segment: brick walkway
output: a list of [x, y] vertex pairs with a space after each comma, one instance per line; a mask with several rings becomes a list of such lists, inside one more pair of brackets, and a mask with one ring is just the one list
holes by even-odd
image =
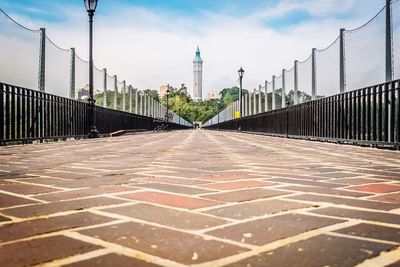
[[0, 148], [0, 267], [40, 265], [42, 266], [228, 266], [356, 266], [400, 266], [400, 152], [387, 151], [231, 133], [198, 131], [183, 131], [164, 134], [144, 134], [114, 138]]

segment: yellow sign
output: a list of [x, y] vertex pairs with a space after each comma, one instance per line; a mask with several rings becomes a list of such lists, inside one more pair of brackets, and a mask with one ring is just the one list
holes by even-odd
[[237, 119], [241, 117], [240, 114], [239, 110], [238, 112], [237, 110], [235, 113], [235, 119]]

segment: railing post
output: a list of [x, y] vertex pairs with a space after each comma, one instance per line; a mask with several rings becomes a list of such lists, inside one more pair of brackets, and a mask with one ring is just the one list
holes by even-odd
[[117, 75], [114, 75], [114, 108], [116, 111], [118, 107], [117, 105], [118, 95], [117, 97], [118, 93], [117, 79]]
[[345, 76], [345, 42], [344, 37], [345, 33], [345, 29], [341, 28], [340, 31], [340, 93], [344, 93], [346, 91]]
[[263, 86], [259, 85], [259, 97], [258, 101], [259, 105], [258, 109], [258, 113], [261, 113], [262, 111], [261, 107], [262, 109], [262, 87]]
[[75, 59], [75, 48], [71, 48], [71, 57], [70, 74], [70, 92], [69, 97], [74, 100], [75, 98], [75, 90], [76, 84], [75, 67], [76, 64]]
[[272, 78], [272, 110], [275, 110], [276, 109], [275, 96], [276, 82], [276, 78], [275, 74]]
[[312, 75], [311, 79], [312, 83], [312, 100], [316, 100], [317, 96], [316, 79], [316, 48], [313, 48], [312, 51]]
[[294, 63], [294, 105], [297, 105], [299, 101], [298, 100], [298, 60], [295, 60]]
[[391, 82], [393, 79], [393, 36], [392, 27], [393, 23], [392, 18], [392, 11], [391, 0], [386, 0], [386, 65], [386, 82]]
[[138, 106], [138, 89], [136, 89], [135, 92], [135, 114], [139, 114], [138, 111], [139, 111]]
[[265, 97], [264, 95], [265, 99], [265, 112], [268, 112], [268, 81], [265, 81]]
[[283, 69], [282, 72], [282, 101], [281, 99], [282, 103], [282, 108], [285, 108], [286, 106], [286, 69]]
[[122, 92], [123, 95], [122, 100], [123, 101], [122, 105], [122, 109], [125, 113], [126, 109], [126, 81], [123, 81], [123, 85]]
[[248, 94], [246, 94], [243, 96], [244, 100], [244, 106], [243, 104], [244, 110], [244, 117], [248, 116], [248, 111], [247, 113], [248, 107], [247, 108], [248, 103], [247, 102]]
[[107, 70], [105, 67], [103, 70], [103, 77], [104, 75], [103, 82], [103, 107], [106, 108], [107, 108]]
[[46, 46], [46, 29], [44, 28], [40, 28], [41, 33], [40, 34], [40, 42], [39, 61], [39, 76], [38, 87], [39, 91], [44, 92], [45, 92], [45, 72]]
[[250, 89], [249, 91], [248, 105], [249, 111], [249, 116], [253, 115], [252, 114], [252, 108], [251, 101], [252, 97]]
[[257, 108], [256, 93], [256, 89], [254, 89], [253, 96], [253, 114], [257, 114]]
[[133, 88], [130, 84], [128, 87], [129, 95], [129, 113], [132, 113], [132, 92]]

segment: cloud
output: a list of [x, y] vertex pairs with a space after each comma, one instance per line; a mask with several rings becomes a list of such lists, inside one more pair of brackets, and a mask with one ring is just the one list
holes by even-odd
[[[242, 65], [246, 72], [244, 86], [250, 89], [256, 88], [266, 80], [270, 80], [273, 74], [279, 75], [283, 68], [291, 68], [295, 59], [303, 60], [310, 55], [312, 47], [323, 48], [330, 44], [338, 35], [340, 26], [352, 27], [359, 26], [379, 10], [379, 4], [357, 0], [300, 0], [296, 1], [282, 0], [273, 5], [267, 3], [262, 9], [240, 16], [201, 10], [196, 16], [178, 16], [174, 13], [162, 12], [135, 6], [119, 6], [106, 13], [99, 13], [95, 18], [95, 62], [98, 68], [106, 67], [111, 74], [118, 74], [119, 80], [125, 80], [140, 89], [152, 88], [158, 89], [160, 85], [169, 83], [175, 86], [185, 83], [191, 91], [192, 85], [192, 62], [197, 44], [201, 47], [204, 64], [204, 97], [207, 92], [237, 85], [237, 71]], [[24, 21], [32, 25], [45, 26], [48, 34], [53, 41], [62, 47], [76, 47], [78, 55], [87, 59], [87, 17], [81, 8], [74, 6], [62, 7], [56, 12], [61, 12], [67, 20], [51, 22], [41, 21], [33, 22], [25, 18]], [[291, 15], [294, 11], [305, 11], [311, 15], [310, 19], [282, 28], [273, 28], [264, 22]]]

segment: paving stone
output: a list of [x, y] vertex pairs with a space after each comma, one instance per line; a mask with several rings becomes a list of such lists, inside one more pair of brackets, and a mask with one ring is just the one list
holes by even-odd
[[372, 179], [368, 178], [369, 179], [361, 178], [347, 178], [345, 179], [335, 179], [334, 182], [339, 184], [348, 185], [359, 185], [375, 183], [382, 183], [386, 181], [376, 179]]
[[93, 196], [105, 194], [110, 194], [124, 192], [129, 191], [133, 191], [137, 190], [137, 188], [125, 186], [111, 185], [109, 186], [105, 186], [87, 189], [81, 189], [69, 191], [65, 191], [54, 193], [35, 196], [35, 199], [38, 199], [48, 201], [56, 201], [73, 199]]
[[377, 225], [362, 223], [360, 224], [339, 230], [336, 231], [336, 232], [348, 235], [375, 239], [389, 241], [396, 242], [400, 243], [400, 228], [396, 228], [386, 227]]
[[359, 219], [373, 221], [386, 223], [393, 224], [399, 224], [400, 220], [400, 215], [393, 214], [381, 212], [363, 211], [351, 209], [329, 207], [327, 208], [323, 208], [310, 211], [312, 213], [323, 215], [333, 216], [337, 217], [346, 218]]
[[55, 237], [50, 237], [15, 243], [1, 246], [0, 253], [0, 266], [4, 267], [27, 266], [43, 263], [91, 251], [101, 248], [101, 247], [81, 241], [63, 236], [53, 236]]
[[80, 233], [121, 245], [150, 254], [185, 264], [198, 264], [222, 258], [241, 253], [248, 249], [213, 240], [207, 240], [202, 237], [181, 232], [153, 226], [131, 222], [117, 225], [110, 227], [102, 227], [81, 231]]
[[[208, 183], [213, 181], [194, 179], [185, 179], [181, 178], [161, 177], [146, 177], [144, 178], [140, 178], [141, 181], [146, 182], [150, 182], [165, 183], [181, 185], [192, 185], [203, 184]], [[133, 180], [135, 179], [131, 179], [131, 181]]]
[[377, 197], [369, 198], [372, 200], [386, 202], [396, 204], [400, 206], [400, 193], [393, 193], [395, 194], [390, 194], [378, 196]]
[[307, 240], [288, 245], [273, 251], [267, 252], [261, 254], [226, 266], [233, 267], [240, 267], [244, 266], [259, 267], [278, 266], [282, 267], [303, 266], [312, 267], [331, 266], [350, 267], [361, 263], [368, 259], [376, 257], [382, 252], [392, 250], [394, 246], [374, 242], [322, 235]]
[[0, 222], [4, 222], [9, 221], [11, 220], [3, 216], [0, 216]]
[[326, 218], [297, 214], [288, 214], [286, 215], [276, 216], [274, 217], [256, 220], [238, 224], [209, 232], [207, 234], [227, 239], [259, 246], [267, 244], [277, 240], [286, 238], [300, 234], [309, 231], [330, 225], [343, 222], [344, 220]]
[[254, 189], [250, 189], [240, 190], [222, 193], [216, 193], [212, 194], [202, 195], [203, 198], [206, 198], [218, 201], [225, 202], [243, 202], [252, 200], [272, 197], [282, 195], [290, 194], [292, 193], [278, 190], [267, 189], [261, 188], [256, 188]]
[[227, 221], [222, 219], [216, 218], [209, 216], [191, 212], [182, 211], [174, 209], [160, 207], [148, 204], [136, 204], [128, 206], [101, 210], [103, 211], [127, 216], [143, 220], [173, 227], [180, 229], [193, 230], [201, 229], [215, 226], [227, 223]]
[[19, 197], [18, 197], [11, 195], [0, 193], [0, 208], [4, 208], [6, 207], [22, 205], [29, 204], [37, 203], [37, 201], [32, 200]]
[[249, 180], [251, 181], [242, 181], [228, 182], [216, 183], [210, 184], [200, 185], [200, 187], [212, 189], [223, 190], [231, 190], [248, 188], [257, 187], [270, 186], [275, 184], [261, 181], [255, 181]]
[[300, 200], [312, 202], [322, 202], [331, 203], [339, 205], [344, 205], [364, 208], [380, 210], [390, 210], [399, 208], [399, 205], [388, 203], [356, 199], [345, 198], [329, 196], [325, 196], [310, 194], [304, 194], [302, 195], [287, 197], [287, 198], [295, 200]]
[[7, 183], [9, 184], [4, 184], [0, 185], [0, 190], [5, 191], [12, 192], [12, 193], [28, 195], [33, 194], [46, 193], [50, 192], [59, 191], [59, 189], [57, 189], [46, 187], [41, 186], [24, 184], [18, 183]]
[[205, 199], [192, 197], [188, 197], [179, 195], [163, 193], [156, 192], [150, 191], [142, 192], [118, 195], [121, 197], [134, 200], [138, 200], [153, 203], [169, 206], [187, 209], [193, 209], [214, 206], [222, 203], [214, 201]]
[[310, 207], [313, 205], [307, 204], [281, 200], [265, 200], [261, 201], [246, 203], [236, 204], [231, 206], [212, 209], [203, 212], [206, 213], [221, 217], [229, 218], [234, 219], [244, 219], [271, 214], [279, 213], [280, 212], [299, 209], [304, 208]]
[[323, 173], [318, 175], [318, 176], [330, 178], [343, 178], [356, 177], [361, 175], [358, 173], [341, 172], [335, 172], [337, 173]]
[[392, 264], [385, 266], [388, 267], [399, 267], [400, 265], [400, 260]]
[[280, 187], [280, 189], [284, 190], [288, 190], [302, 192], [306, 192], [323, 194], [334, 195], [343, 196], [356, 197], [360, 197], [371, 196], [371, 194], [358, 192], [354, 192], [337, 189], [326, 188], [322, 187], [318, 187], [298, 186], [286, 186], [284, 187]]
[[372, 184], [361, 186], [356, 186], [347, 188], [349, 189], [359, 191], [375, 193], [386, 193], [399, 192], [400, 190], [400, 185], [396, 185], [380, 183], [381, 184]]
[[102, 197], [96, 197], [94, 198], [57, 202], [45, 204], [39, 204], [17, 208], [7, 209], [0, 211], [4, 214], [13, 216], [21, 218], [27, 218], [36, 216], [49, 215], [55, 213], [72, 210], [81, 210], [86, 208], [124, 203], [124, 201], [110, 198]]
[[102, 256], [74, 263], [66, 265], [62, 265], [65, 267], [93, 267], [100, 266], [98, 267], [113, 266], [119, 266], [124, 267], [122, 266], [130, 267], [128, 266], [137, 267], [157, 267], [161, 266], [147, 262], [137, 259], [121, 255], [116, 254], [112, 253], [114, 254], [109, 254]]
[[265, 180], [268, 181], [280, 183], [285, 183], [299, 185], [311, 186], [327, 188], [334, 188], [343, 187], [343, 185], [338, 183], [324, 182], [319, 182], [303, 180], [292, 179], [282, 178], [275, 178], [271, 179], [269, 179]]
[[7, 224], [0, 226], [0, 243], [11, 241], [34, 236], [58, 231], [66, 229], [70, 229], [87, 226], [99, 224], [109, 222], [115, 220], [110, 218], [86, 212], [80, 212], [82, 213], [73, 214], [62, 216], [52, 217], [40, 219], [37, 219], [15, 223]]
[[148, 183], [146, 184], [137, 184], [134, 186], [140, 187], [147, 188], [176, 193], [185, 194], [189, 195], [204, 194], [213, 192], [215, 191], [185, 186], [174, 185], [157, 183]]

